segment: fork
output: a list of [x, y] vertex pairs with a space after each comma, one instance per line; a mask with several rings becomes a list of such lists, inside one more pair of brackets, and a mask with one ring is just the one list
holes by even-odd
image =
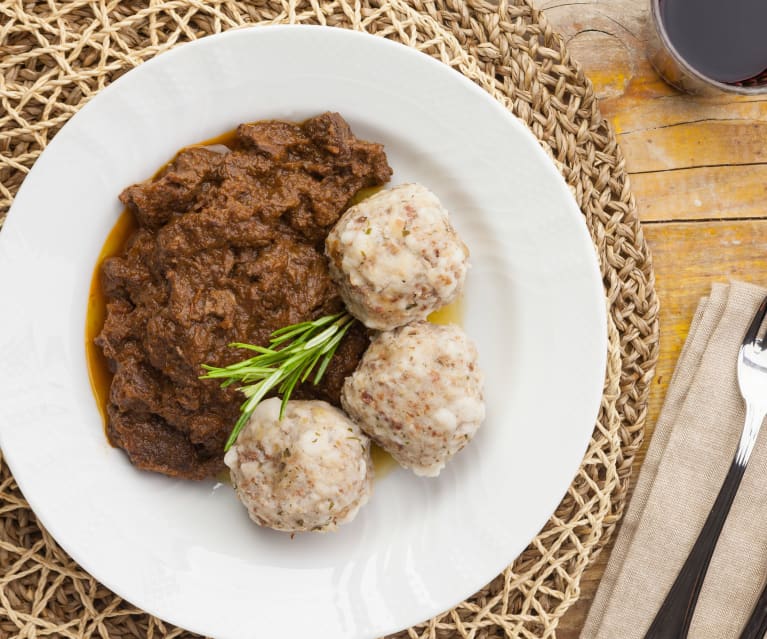
[[744, 337], [738, 354], [737, 369], [738, 386], [746, 404], [746, 417], [740, 440], [733, 460], [712, 508], [693, 547], [646, 634], [644, 639], [686, 639], [700, 591], [717, 542], [744, 473], [756, 439], [767, 412], [767, 337], [758, 338], [759, 330], [767, 312], [767, 296], [759, 307]]

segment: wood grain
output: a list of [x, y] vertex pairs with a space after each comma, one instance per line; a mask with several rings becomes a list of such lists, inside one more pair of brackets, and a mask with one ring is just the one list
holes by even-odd
[[[537, 0], [553, 27], [565, 36], [571, 53], [582, 65], [600, 97], [600, 109], [614, 127], [626, 159], [639, 212], [654, 259], [657, 288], [660, 300], [661, 354], [651, 394], [645, 445], [635, 461], [634, 481], [642, 462], [673, 370], [687, 334], [696, 305], [715, 281], [739, 279], [767, 285], [767, 96], [745, 97], [726, 94], [704, 98], [681, 94], [661, 81], [645, 57], [648, 4], [645, 0]], [[583, 576], [580, 601], [562, 619], [557, 635], [559, 639], [577, 639], [609, 557], [609, 546]]]
[[647, 173], [633, 173], [631, 177], [633, 190], [637, 195], [637, 206], [642, 221], [665, 221], [674, 220], [763, 218], [767, 209], [767, 165], [731, 165], [710, 167], [694, 167], [672, 171], [655, 171]]

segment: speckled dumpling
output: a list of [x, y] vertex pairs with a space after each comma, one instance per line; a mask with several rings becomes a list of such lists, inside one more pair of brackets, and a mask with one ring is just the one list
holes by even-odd
[[372, 492], [373, 468], [370, 455], [370, 441], [343, 412], [323, 401], [289, 401], [283, 419], [279, 419], [280, 399], [272, 398], [261, 403], [225, 457], [238, 496], [248, 510], [250, 517], [260, 525], [283, 531], [329, 531], [354, 518], [360, 507], [367, 502]]
[[356, 370], [344, 383], [341, 400], [344, 408], [366, 433], [401, 464], [419, 475], [437, 476], [450, 458], [472, 438], [484, 419], [483, 375], [478, 366], [476, 349], [459, 327], [454, 325], [441, 326], [425, 322], [418, 322], [394, 330], [380, 333], [374, 338]]
[[433, 193], [419, 184], [405, 184], [378, 193], [347, 210], [326, 238], [326, 250], [330, 263], [330, 272], [349, 311], [371, 329], [387, 330], [418, 320], [456, 299], [462, 290], [468, 266], [468, 250], [451, 225], [447, 212]]

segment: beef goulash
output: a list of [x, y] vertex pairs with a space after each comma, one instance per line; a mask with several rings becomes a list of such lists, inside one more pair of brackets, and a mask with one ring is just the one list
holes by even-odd
[[[266, 345], [272, 330], [339, 311], [344, 308], [329, 274], [323, 251], [328, 232], [361, 189], [384, 184], [392, 175], [382, 145], [358, 140], [339, 114], [327, 113], [298, 124], [272, 120], [240, 125], [228, 144], [185, 148], [153, 180], [126, 188], [119, 198], [135, 217], [137, 228], [121, 253], [102, 262], [101, 282], [107, 301], [105, 324], [97, 339], [113, 373], [107, 408], [107, 433], [112, 443], [125, 451], [135, 466], [177, 477], [202, 479], [223, 470], [223, 446], [238, 416], [242, 396], [233, 386], [222, 390], [216, 381], [198, 379], [202, 363], [224, 366], [242, 358], [242, 352], [227, 347], [232, 341]], [[344, 339], [319, 386], [308, 383], [296, 389], [294, 398], [321, 399], [337, 406], [344, 379], [352, 373], [368, 344], [366, 330], [357, 324]]]

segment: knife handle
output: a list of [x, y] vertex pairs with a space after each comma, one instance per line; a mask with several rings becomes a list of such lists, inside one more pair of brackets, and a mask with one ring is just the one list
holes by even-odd
[[745, 464], [736, 457], [733, 461], [712, 508], [696, 541], [678, 575], [643, 639], [685, 639], [688, 635], [689, 629], [702, 585], [717, 542], [745, 470]]

